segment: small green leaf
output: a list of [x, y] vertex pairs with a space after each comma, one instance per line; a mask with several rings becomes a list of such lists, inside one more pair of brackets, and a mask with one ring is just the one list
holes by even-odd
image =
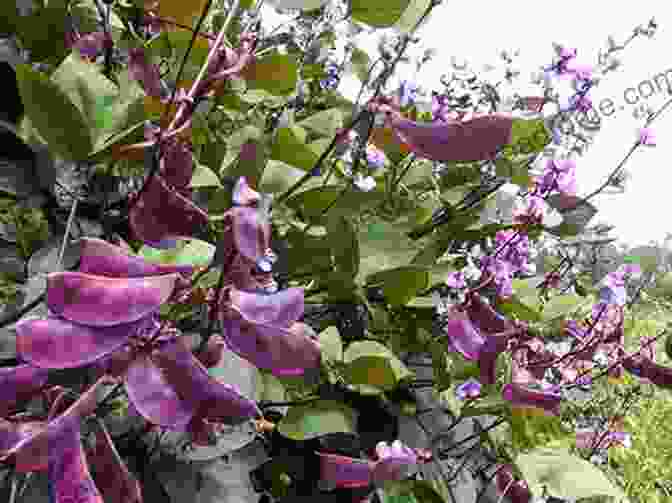
[[211, 261], [214, 256], [215, 246], [202, 240], [194, 239], [179, 240], [177, 247], [170, 249], [158, 249], [145, 245], [139, 250], [139, 255], [151, 262], [164, 264], [179, 265], [207, 266]]
[[608, 479], [600, 468], [589, 462], [571, 454], [566, 449], [556, 449], [540, 448], [528, 454], [521, 454], [516, 458], [516, 462], [531, 490], [535, 496], [542, 496], [544, 485], [549, 494], [557, 498], [572, 499], [579, 499], [600, 496], [609, 496], [614, 497], [616, 502], [628, 501], [626, 495]]
[[332, 361], [338, 362], [343, 359], [343, 348], [341, 338], [338, 329], [334, 326], [330, 326], [323, 330], [319, 335], [319, 340], [322, 351], [322, 354]]
[[386, 299], [391, 305], [402, 305], [407, 303], [419, 293], [429, 287], [430, 278], [430, 274], [427, 268], [419, 266], [404, 266], [393, 269], [376, 273], [367, 277], [367, 284], [372, 286], [381, 285]]
[[352, 0], [351, 6], [352, 18], [357, 21], [364, 23], [376, 28], [380, 28], [389, 27], [395, 24], [402, 16], [410, 3], [409, 0]]
[[199, 187], [222, 187], [221, 183], [217, 175], [208, 167], [200, 163], [196, 162], [189, 186], [194, 188]]
[[586, 302], [582, 296], [571, 294], [573, 295], [557, 295], [551, 298], [544, 306], [542, 313], [543, 321], [548, 321], [567, 316], [573, 312]]
[[33, 70], [29, 65], [20, 64], [15, 67], [20, 95], [31, 124], [45, 140], [53, 152], [68, 160], [83, 160], [92, 149], [93, 144], [88, 126], [80, 111], [62, 90], [45, 76]]
[[248, 87], [252, 89], [262, 89], [276, 96], [285, 96], [291, 94], [295, 90], [298, 77], [298, 62], [296, 56], [289, 54], [284, 55], [277, 52], [274, 52], [255, 61], [244, 70], [243, 75], [248, 83]]
[[354, 411], [346, 405], [335, 401], [327, 400], [319, 400], [306, 405], [292, 406], [278, 425], [279, 434], [296, 441], [302, 441], [332, 433], [353, 433], [355, 429], [356, 416]]
[[371, 65], [371, 61], [367, 53], [359, 48], [355, 47], [351, 54], [351, 59], [352, 69], [355, 74], [359, 80], [363, 83], [367, 81], [369, 70]]
[[333, 137], [336, 133], [338, 129], [343, 128], [344, 124], [343, 112], [337, 108], [332, 108], [330, 109], [318, 112], [299, 122], [297, 125], [316, 134], [323, 136]]
[[301, 169], [305, 171], [309, 171], [316, 165], [319, 155], [305, 143], [306, 134], [304, 129], [298, 126], [294, 126], [287, 128], [279, 128], [270, 155], [271, 158]]
[[432, 0], [411, 0], [400, 18], [397, 22], [395, 26], [401, 33], [410, 33], [416, 26], [432, 3]]
[[386, 196], [382, 193], [374, 191], [370, 192], [363, 192], [345, 189], [341, 186], [330, 185], [322, 187], [318, 187], [300, 193], [289, 198], [286, 203], [290, 207], [300, 211], [303, 216], [308, 219], [314, 219], [324, 216], [328, 213], [330, 217], [337, 215], [354, 216], [360, 214], [365, 210], [376, 206], [382, 202]]
[[399, 382], [412, 374], [398, 358], [387, 348], [381, 344], [374, 341], [358, 341], [350, 344], [345, 351], [343, 359], [347, 366], [347, 373], [351, 384], [371, 386], [385, 391], [393, 389], [397, 386]]

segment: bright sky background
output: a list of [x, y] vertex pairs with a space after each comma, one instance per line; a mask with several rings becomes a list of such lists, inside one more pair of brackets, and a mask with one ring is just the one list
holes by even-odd
[[[616, 104], [617, 111], [609, 117], [603, 117], [603, 127], [586, 155], [577, 159], [580, 195], [590, 193], [599, 186], [632, 146], [641, 122], [632, 117], [635, 105], [628, 105], [623, 98], [624, 90], [671, 68], [672, 60], [669, 49], [672, 45], [672, 10], [666, 2], [659, 1], [621, 4], [604, 0], [564, 0], [560, 3], [523, 0], [496, 2], [489, 0], [444, 0], [420, 32], [422, 48], [436, 48], [439, 54], [416, 79], [425, 89], [440, 89], [439, 76], [449, 70], [451, 56], [468, 61], [472, 68], [479, 69], [484, 63], [499, 64], [498, 53], [504, 49], [520, 49], [520, 85], [528, 82], [530, 73], [553, 61], [552, 41], [578, 49], [578, 62], [596, 65], [599, 48], [605, 49], [609, 34], [620, 44], [630, 36], [634, 27], [655, 17], [659, 27], [654, 38], [639, 37], [618, 55], [623, 63], [620, 69], [608, 74], [590, 94], [596, 107], [603, 98], [611, 98]], [[658, 137], [658, 147], [640, 147], [625, 165], [632, 174], [624, 194], [598, 196], [591, 201], [600, 209], [592, 223], [604, 222], [616, 225], [613, 235], [623, 242], [632, 245], [646, 244], [651, 240], [662, 240], [666, 232], [672, 232], [672, 177], [669, 160], [672, 156], [672, 106], [652, 125]], [[375, 56], [375, 36], [359, 36], [357, 44]], [[670, 95], [664, 90], [647, 98], [646, 103], [657, 109]], [[400, 66], [399, 78], [414, 78], [413, 68]], [[348, 95], [352, 85], [345, 82], [341, 91]]]

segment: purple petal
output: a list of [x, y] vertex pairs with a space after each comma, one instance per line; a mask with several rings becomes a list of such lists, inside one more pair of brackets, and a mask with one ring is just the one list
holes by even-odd
[[247, 324], [238, 320], [223, 320], [223, 335], [229, 349], [247, 360], [258, 368], [268, 370], [276, 376], [292, 376], [303, 375], [306, 369], [319, 368], [321, 360], [321, 351], [318, 341], [305, 334], [311, 329], [302, 323], [296, 323], [288, 329], [258, 324]]
[[304, 292], [302, 288], [289, 288], [273, 294], [267, 295], [246, 292], [234, 289], [230, 292], [230, 298], [233, 309], [239, 313], [247, 322], [257, 324], [264, 324], [282, 327], [288, 327], [302, 316], [304, 312]]
[[512, 117], [502, 114], [478, 116], [464, 122], [449, 120], [445, 122], [419, 123], [404, 119], [392, 119], [391, 124], [395, 135], [399, 141], [405, 144], [414, 152], [421, 157], [440, 162], [473, 161], [489, 159], [493, 158], [500, 147], [508, 143], [511, 137]]
[[105, 503], [143, 503], [142, 491], [139, 482], [129, 470], [117, 451], [112, 440], [102, 422], [100, 422], [96, 432], [96, 441], [93, 451], [89, 457], [89, 464], [92, 470], [93, 478], [104, 499]]
[[160, 369], [147, 357], [137, 358], [128, 369], [125, 380], [125, 385], [129, 399], [144, 418], [154, 424], [176, 431], [186, 431], [186, 427], [191, 419], [195, 411], [193, 403], [180, 398], [170, 385]]
[[508, 346], [508, 342], [512, 335], [497, 336], [497, 335], [486, 336], [485, 344], [482, 346], [479, 358], [480, 380], [482, 384], [489, 385], [495, 384], [496, 380], [496, 362], [498, 355], [505, 351]]
[[145, 317], [156, 310], [171, 297], [178, 275], [173, 274], [143, 278], [111, 278], [76, 272], [59, 272], [49, 274], [47, 280], [47, 305], [53, 313], [74, 322], [99, 327], [130, 323]]
[[465, 315], [460, 313], [448, 321], [445, 330], [448, 335], [450, 342], [452, 348], [460, 353], [468, 360], [477, 360], [481, 348], [486, 341], [483, 337], [474, 327], [471, 322], [467, 319]]
[[241, 255], [253, 263], [257, 263], [264, 258], [267, 250], [270, 244], [270, 226], [259, 218], [259, 214], [256, 208], [242, 207], [235, 207], [230, 210], [232, 217], [233, 227], [233, 237], [236, 249]]
[[164, 345], [159, 352], [153, 355], [153, 359], [161, 369], [167, 381], [179, 396], [197, 410], [197, 416], [229, 424], [236, 424], [261, 414], [255, 402], [244, 397], [232, 387], [224, 383], [214, 380], [207, 372], [205, 368], [179, 340], [174, 340]]
[[372, 477], [373, 463], [367, 460], [357, 459], [339, 455], [322, 453], [317, 452], [320, 462], [320, 475], [321, 479], [335, 484], [336, 488], [356, 488], [369, 486], [372, 482]]
[[161, 172], [164, 179], [169, 185], [180, 188], [184, 188], [188, 186], [191, 180], [193, 172], [193, 155], [189, 147], [184, 142], [178, 141], [174, 141], [166, 150], [162, 159], [162, 168]]
[[13, 367], [4, 367], [0, 368], [0, 415], [7, 415], [17, 404], [26, 402], [39, 391], [42, 386], [47, 383], [48, 374], [47, 370], [26, 364]]
[[30, 435], [26, 435], [18, 442], [0, 457], [0, 461], [12, 457], [14, 458], [16, 470], [22, 473], [33, 471], [41, 471], [46, 469], [51, 457], [59, 455], [59, 449], [63, 447], [64, 439], [67, 445], [67, 432], [73, 429], [78, 429], [81, 419], [92, 413], [96, 406], [98, 389], [105, 380], [99, 379], [94, 385], [88, 388], [65, 412], [41, 427], [34, 428]]
[[239, 177], [233, 191], [233, 204], [236, 206], [255, 206], [261, 199], [260, 194], [252, 189], [247, 182], [246, 177]]
[[129, 56], [128, 67], [130, 76], [135, 80], [142, 84], [147, 95], [153, 97], [160, 98], [162, 94], [161, 89], [162, 89], [159, 70], [157, 66], [150, 63], [147, 59], [143, 48], [133, 48], [129, 50]]
[[16, 326], [17, 338], [16, 337], [17, 353], [25, 360], [36, 366], [44, 368], [72, 368], [82, 366], [93, 362], [118, 349], [127, 341], [129, 336], [136, 332], [138, 327], [145, 323], [144, 319], [132, 323], [119, 325], [111, 327], [94, 327], [73, 323], [58, 317], [50, 316], [45, 319], [30, 319], [19, 322]]
[[131, 255], [127, 250], [100, 239], [87, 237], [80, 240], [81, 246], [81, 258], [79, 271], [88, 274], [116, 277], [140, 277], [174, 273], [192, 274], [194, 267], [190, 265], [178, 265], [156, 264], [151, 263], [138, 256]]
[[176, 191], [169, 188], [165, 182], [160, 176], [154, 176], [148, 184], [147, 189], [133, 206], [129, 214], [129, 223], [134, 234], [138, 239], [149, 242], [158, 242], [167, 238], [192, 237], [201, 230], [207, 227], [209, 215], [191, 201]]
[[552, 415], [558, 415], [560, 412], [560, 402], [563, 400], [561, 394], [555, 392], [549, 391], [534, 390], [526, 387], [515, 384], [506, 384], [503, 389], [503, 397], [515, 406], [532, 407], [541, 409]]
[[58, 438], [52, 438], [56, 442], [50, 445], [49, 475], [50, 498], [52, 503], [105, 503], [92, 478], [82, 446], [79, 423], [74, 423], [72, 428], [65, 428], [59, 433]]

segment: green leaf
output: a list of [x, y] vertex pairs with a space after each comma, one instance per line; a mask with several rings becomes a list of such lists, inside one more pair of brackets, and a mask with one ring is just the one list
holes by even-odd
[[401, 481], [385, 481], [382, 488], [382, 492], [383, 496], [382, 503], [445, 503], [443, 499], [427, 480], [403, 480]]
[[376, 341], [358, 341], [350, 344], [345, 351], [343, 360], [347, 365], [347, 373], [349, 382], [353, 384], [371, 386], [386, 391], [396, 388], [399, 382], [412, 374], [398, 358], [386, 347]]
[[32, 62], [38, 61], [53, 64], [57, 64], [64, 58], [68, 51], [65, 45], [65, 41], [67, 10], [64, 5], [52, 5], [34, 10], [30, 15], [17, 18], [18, 34], [22, 48], [30, 50]]
[[401, 33], [410, 33], [415, 27], [432, 3], [432, 0], [411, 0], [400, 18], [397, 22], [395, 26]]
[[395, 24], [402, 16], [409, 5], [409, 0], [352, 0], [351, 6], [352, 12], [352, 18], [357, 21], [365, 23], [373, 27], [380, 28], [389, 27]]
[[19, 16], [16, 2], [12, 1], [6, 1], [4, 2], [0, 2], [0, 35], [7, 36], [14, 34], [18, 28]]
[[381, 203], [384, 199], [384, 194], [376, 191], [367, 192], [352, 190], [340, 186], [330, 185], [305, 191], [289, 198], [286, 203], [290, 207], [300, 212], [306, 219], [314, 219], [322, 217], [328, 211], [329, 216], [341, 215], [354, 216]]
[[344, 114], [339, 108], [332, 108], [330, 109], [318, 112], [299, 122], [297, 125], [318, 135], [332, 137], [336, 134], [337, 130], [344, 127]]
[[302, 441], [332, 433], [354, 433], [356, 417], [354, 411], [346, 405], [332, 400], [319, 400], [306, 405], [292, 406], [278, 425], [278, 432], [287, 438], [297, 441]]
[[578, 295], [570, 294], [572, 295], [557, 295], [551, 298], [544, 306], [542, 313], [543, 320], [548, 321], [567, 316], [573, 312], [585, 303], [585, 299]]
[[[72, 0], [69, 8], [71, 13], [78, 21], [77, 25], [80, 33], [88, 33], [100, 30], [99, 17], [99, 13], [94, 0]], [[113, 9], [110, 9], [109, 21], [110, 25], [112, 38], [115, 42], [119, 42], [125, 29], [123, 22]]]
[[504, 316], [515, 317], [516, 319], [524, 321], [539, 322], [543, 320], [540, 310], [533, 305], [528, 305], [514, 295], [506, 300], [499, 303], [498, 308]]
[[330, 361], [339, 362], [343, 360], [343, 347], [341, 338], [338, 330], [336, 326], [330, 326], [323, 330], [319, 335], [319, 341], [322, 351], [322, 355], [327, 357]]
[[321, 7], [326, 4], [328, 0], [277, 0], [273, 3], [283, 9], [300, 9], [306, 11], [315, 10]]
[[255, 382], [255, 401], [262, 401], [281, 402], [287, 400], [285, 388], [281, 381], [271, 373], [260, 370], [258, 370]]
[[336, 270], [350, 275], [354, 278], [357, 274], [359, 269], [359, 249], [357, 235], [355, 226], [349, 218], [342, 216], [336, 216], [327, 220], [327, 238], [330, 244], [334, 260], [336, 266]]
[[45, 76], [33, 70], [30, 66], [19, 63], [16, 67], [16, 74], [21, 97], [26, 113], [32, 125], [45, 140], [53, 152], [68, 160], [83, 160], [92, 149], [92, 139], [86, 122], [80, 111], [70, 100], [67, 95]]
[[402, 305], [407, 303], [420, 292], [428, 288], [430, 280], [430, 274], [426, 267], [408, 265], [393, 269], [376, 273], [367, 277], [367, 284], [374, 286], [381, 285], [386, 299], [391, 305]]
[[513, 153], [517, 155], [539, 153], [549, 144], [552, 139], [551, 135], [546, 127], [543, 119], [525, 119], [517, 118], [513, 120], [511, 134], [511, 140], [508, 144], [512, 146]]
[[200, 187], [222, 187], [221, 183], [217, 175], [208, 167], [196, 161], [189, 187], [193, 188]]
[[518, 452], [527, 451], [540, 447], [547, 446], [552, 442], [564, 441], [567, 445], [575, 440], [575, 431], [567, 431], [563, 428], [561, 418], [557, 416], [546, 416], [542, 411], [529, 407], [511, 407], [509, 416], [511, 431], [511, 440], [514, 447]]
[[551, 496], [568, 499], [573, 498], [578, 499], [599, 496], [610, 496], [616, 498], [616, 502], [627, 502], [627, 498], [623, 491], [615, 486], [605, 475], [602, 470], [593, 464], [579, 457], [570, 454], [567, 450], [545, 448], [536, 450], [528, 454], [521, 454], [516, 459], [516, 463], [535, 496], [542, 496], [544, 485]]
[[139, 250], [139, 255], [151, 262], [175, 265], [184, 265], [207, 266], [211, 261], [214, 256], [215, 246], [203, 241], [196, 239], [191, 239], [185, 240], [178, 240], [178, 244], [176, 248], [166, 250], [158, 249], [145, 245]]
[[353, 72], [362, 83], [366, 82], [368, 77], [369, 71], [371, 64], [371, 60], [366, 52], [356, 47], [352, 50], [351, 57], [351, 63]]
[[262, 89], [274, 95], [281, 96], [285, 96], [293, 93], [296, 87], [298, 76], [298, 62], [296, 56], [289, 54], [283, 55], [274, 50], [271, 54], [267, 55], [247, 66], [243, 73], [249, 88], [254, 89]]
[[270, 157], [289, 165], [309, 172], [315, 165], [319, 157], [305, 142], [306, 133], [304, 129], [298, 126], [293, 126], [288, 128], [282, 128], [278, 129], [276, 137], [272, 147]]

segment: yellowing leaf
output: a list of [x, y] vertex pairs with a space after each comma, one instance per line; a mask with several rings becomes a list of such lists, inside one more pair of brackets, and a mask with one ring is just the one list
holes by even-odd
[[165, 17], [173, 20], [179, 24], [191, 26], [197, 21], [207, 4], [207, 0], [160, 0], [158, 11], [160, 17]]

